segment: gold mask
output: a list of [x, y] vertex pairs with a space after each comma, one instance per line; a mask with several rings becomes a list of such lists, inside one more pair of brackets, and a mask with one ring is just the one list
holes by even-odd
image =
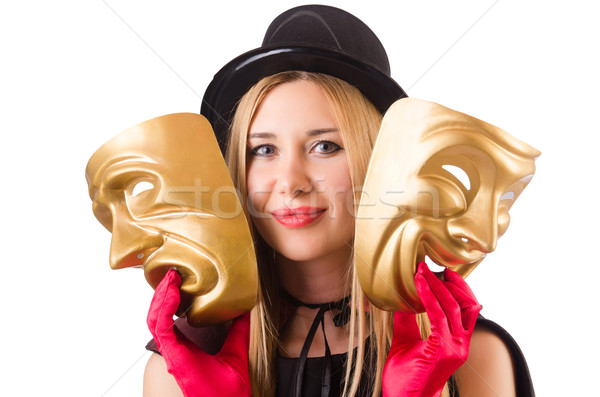
[[95, 216], [112, 234], [109, 265], [114, 269], [143, 266], [146, 280], [155, 289], [169, 268], [175, 265], [182, 277], [182, 299], [177, 315], [185, 315], [190, 325], [201, 326], [222, 322], [248, 311], [255, 305], [258, 287], [256, 259], [248, 225], [211, 127], [207, 120], [199, 114], [184, 113], [167, 115], [146, 121], [120, 133], [97, 150], [88, 162], [86, 176]]
[[414, 281], [417, 262], [425, 261], [425, 255], [439, 265], [447, 267], [466, 277], [496, 246], [497, 240], [507, 229], [509, 222], [509, 210], [531, 179], [535, 171], [534, 161], [540, 152], [496, 127], [477, 119], [434, 103], [406, 97], [392, 105], [385, 115], [372, 156], [357, 215], [355, 249], [356, 271], [363, 290], [371, 302], [381, 309], [422, 312], [424, 309], [418, 297]]

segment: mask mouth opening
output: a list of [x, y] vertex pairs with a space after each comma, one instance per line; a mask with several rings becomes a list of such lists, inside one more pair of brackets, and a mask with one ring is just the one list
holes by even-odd
[[423, 242], [422, 246], [422, 250], [419, 255], [418, 262], [424, 262], [428, 267], [437, 277], [441, 279], [443, 273], [446, 268], [452, 268], [452, 266], [448, 263], [442, 257], [425, 242]]
[[[474, 251], [461, 252], [456, 249], [453, 253], [452, 249], [445, 248], [441, 248], [442, 252], [440, 254], [439, 250], [433, 249], [427, 242], [423, 242], [422, 249], [417, 259], [426, 263], [431, 271], [435, 273], [443, 272], [444, 268], [448, 268], [452, 270], [456, 270], [456, 266], [468, 265], [478, 263], [485, 257], [485, 253], [480, 251], [472, 250]], [[467, 243], [463, 240], [461, 240], [463, 244]]]
[[153, 264], [150, 270], [146, 269], [146, 275], [150, 285], [155, 288], [169, 270], [174, 269], [181, 276], [180, 297], [180, 304], [176, 312], [177, 316], [186, 317], [186, 313], [191, 307], [194, 297], [194, 293], [190, 293], [188, 290], [190, 285], [195, 285], [197, 281], [196, 275], [189, 269], [179, 264], [174, 264], [163, 263], [159, 264]]
[[151, 269], [147, 269], [147, 278], [150, 284], [155, 288], [169, 270], [173, 269], [177, 271], [181, 277], [182, 282], [180, 289], [182, 296], [186, 295], [204, 295], [208, 293], [216, 287], [218, 280], [218, 272], [212, 268], [201, 269], [204, 271], [199, 271], [181, 263], [161, 263], [159, 264], [154, 264]]
[[424, 261], [430, 270], [439, 278], [444, 271], [446, 267], [439, 264], [430, 257], [427, 253], [424, 258]]

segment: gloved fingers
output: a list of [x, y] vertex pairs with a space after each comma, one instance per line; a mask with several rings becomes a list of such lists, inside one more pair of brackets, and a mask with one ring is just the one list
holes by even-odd
[[217, 355], [220, 360], [228, 364], [238, 372], [245, 380], [249, 388], [249, 374], [247, 378], [246, 376], [248, 373], [248, 356], [250, 333], [250, 311], [235, 319], [234, 319], [224, 344]]
[[470, 288], [461, 276], [454, 272], [447, 270], [444, 275], [446, 280], [444, 283], [449, 291], [460, 306], [462, 326], [465, 331], [470, 332], [474, 329], [477, 317], [482, 307], [478, 302]]
[[422, 341], [421, 334], [417, 323], [415, 314], [397, 311], [394, 315], [393, 332], [392, 349], [394, 349], [394, 346], [399, 344], [406, 345]]
[[448, 268], [445, 268], [444, 273], [444, 281], [449, 282], [457, 286], [456, 287], [461, 289], [464, 293], [470, 297], [470, 299], [476, 302], [477, 300], [473, 292], [465, 280], [456, 272]]
[[147, 320], [148, 327], [157, 344], [160, 349], [165, 338], [174, 339], [175, 335], [173, 331], [173, 317], [180, 303], [180, 298], [179, 287], [181, 283], [181, 277], [175, 270], [171, 269], [167, 273], [157, 287], [151, 302]]
[[462, 328], [464, 331], [471, 332], [474, 328], [478, 315], [482, 307], [477, 301], [473, 301], [463, 290], [459, 288], [455, 285], [450, 283], [446, 283], [447, 288], [456, 299], [460, 306], [461, 314], [460, 319], [461, 317]]
[[442, 281], [437, 278], [429, 269], [425, 263], [420, 263], [418, 267], [415, 283], [422, 302], [425, 308], [431, 323], [432, 330], [444, 335], [448, 333], [455, 334], [458, 330], [462, 330], [461, 313], [459, 305]]

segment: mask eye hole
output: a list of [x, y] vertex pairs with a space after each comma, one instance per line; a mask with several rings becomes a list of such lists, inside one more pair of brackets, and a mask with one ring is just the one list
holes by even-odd
[[510, 191], [505, 193], [500, 197], [500, 200], [513, 200], [515, 195], [514, 192]]
[[467, 173], [462, 169], [458, 167], [453, 165], [446, 164], [441, 167], [450, 173], [460, 181], [467, 190], [470, 190], [471, 186], [471, 182], [469, 177]]
[[135, 197], [144, 192], [150, 190], [154, 189], [155, 187], [153, 184], [147, 181], [142, 181], [135, 184], [135, 185], [132, 190], [131, 197]]

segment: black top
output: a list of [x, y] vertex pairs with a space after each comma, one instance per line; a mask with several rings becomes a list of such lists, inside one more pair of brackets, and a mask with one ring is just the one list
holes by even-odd
[[[302, 397], [312, 397], [321, 395], [322, 379], [322, 375], [325, 362], [325, 357], [308, 357], [306, 363], [306, 368], [304, 374], [304, 381], [302, 391]], [[276, 397], [288, 397], [293, 395], [292, 387], [294, 383], [294, 377], [296, 373], [296, 366], [299, 358], [291, 358], [283, 357], [278, 354], [276, 358], [276, 366], [278, 375], [276, 380], [277, 390]], [[346, 361], [347, 353], [331, 355], [330, 396], [341, 396], [343, 389], [343, 381], [345, 377]], [[370, 396], [368, 381], [368, 374], [364, 373], [362, 377], [357, 396]]]

